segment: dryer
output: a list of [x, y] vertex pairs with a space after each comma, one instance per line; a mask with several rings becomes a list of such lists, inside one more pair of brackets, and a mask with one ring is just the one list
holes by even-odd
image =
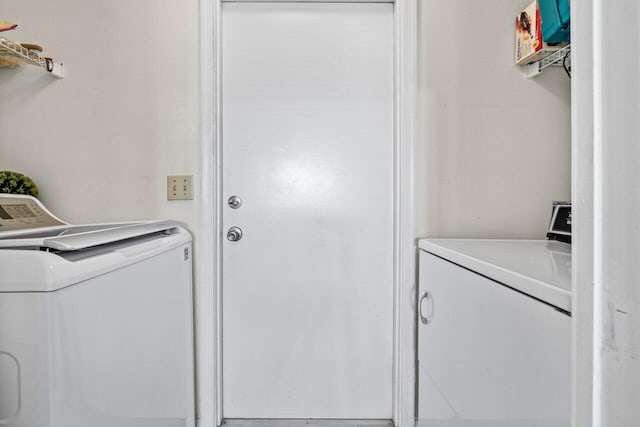
[[83, 225], [70, 225], [53, 215], [36, 199], [30, 196], [0, 195], [0, 425], [11, 427], [193, 427], [195, 423], [191, 235], [173, 221], [152, 221]]
[[571, 245], [562, 242], [538, 240], [424, 239], [419, 241], [419, 272], [420, 296], [418, 302], [418, 427], [570, 427], [571, 303]]

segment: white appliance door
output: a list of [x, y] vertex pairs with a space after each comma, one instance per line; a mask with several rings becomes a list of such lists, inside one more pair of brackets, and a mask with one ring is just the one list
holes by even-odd
[[419, 347], [418, 352], [419, 368], [418, 407], [419, 427], [531, 427], [535, 426], [556, 427], [570, 427], [570, 359], [571, 318], [548, 305], [434, 255], [420, 251], [420, 322], [418, 330]]
[[[223, 417], [231, 418], [392, 418], [393, 272], [393, 8], [392, 4], [239, 2], [223, 4], [222, 112], [223, 202]], [[241, 240], [227, 241], [227, 230], [235, 226], [243, 231]], [[243, 201], [235, 210], [226, 203], [232, 195]]]

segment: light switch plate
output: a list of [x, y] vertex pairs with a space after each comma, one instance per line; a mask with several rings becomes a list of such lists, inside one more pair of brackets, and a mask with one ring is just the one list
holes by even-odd
[[167, 177], [167, 200], [193, 200], [193, 175], [172, 175]]

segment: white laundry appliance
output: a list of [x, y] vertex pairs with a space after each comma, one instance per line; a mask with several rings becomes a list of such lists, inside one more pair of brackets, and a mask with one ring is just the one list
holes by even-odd
[[570, 427], [571, 302], [571, 246], [567, 243], [552, 241], [449, 239], [426, 239], [419, 242], [420, 256], [419, 343], [418, 427]]
[[194, 387], [191, 235], [172, 221], [153, 221], [75, 226], [65, 223], [52, 214], [36, 199], [28, 196], [0, 195], [0, 427], [194, 427]]

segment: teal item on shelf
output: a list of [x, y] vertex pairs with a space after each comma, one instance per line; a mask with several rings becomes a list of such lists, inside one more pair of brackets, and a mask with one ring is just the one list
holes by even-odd
[[544, 41], [551, 44], [556, 43], [570, 42], [570, 4], [569, 0], [538, 0], [542, 23], [542, 33]]
[[570, 25], [570, 1], [568, 0], [560, 0], [558, 1], [559, 7], [559, 12], [561, 21], [567, 23], [567, 25]]

